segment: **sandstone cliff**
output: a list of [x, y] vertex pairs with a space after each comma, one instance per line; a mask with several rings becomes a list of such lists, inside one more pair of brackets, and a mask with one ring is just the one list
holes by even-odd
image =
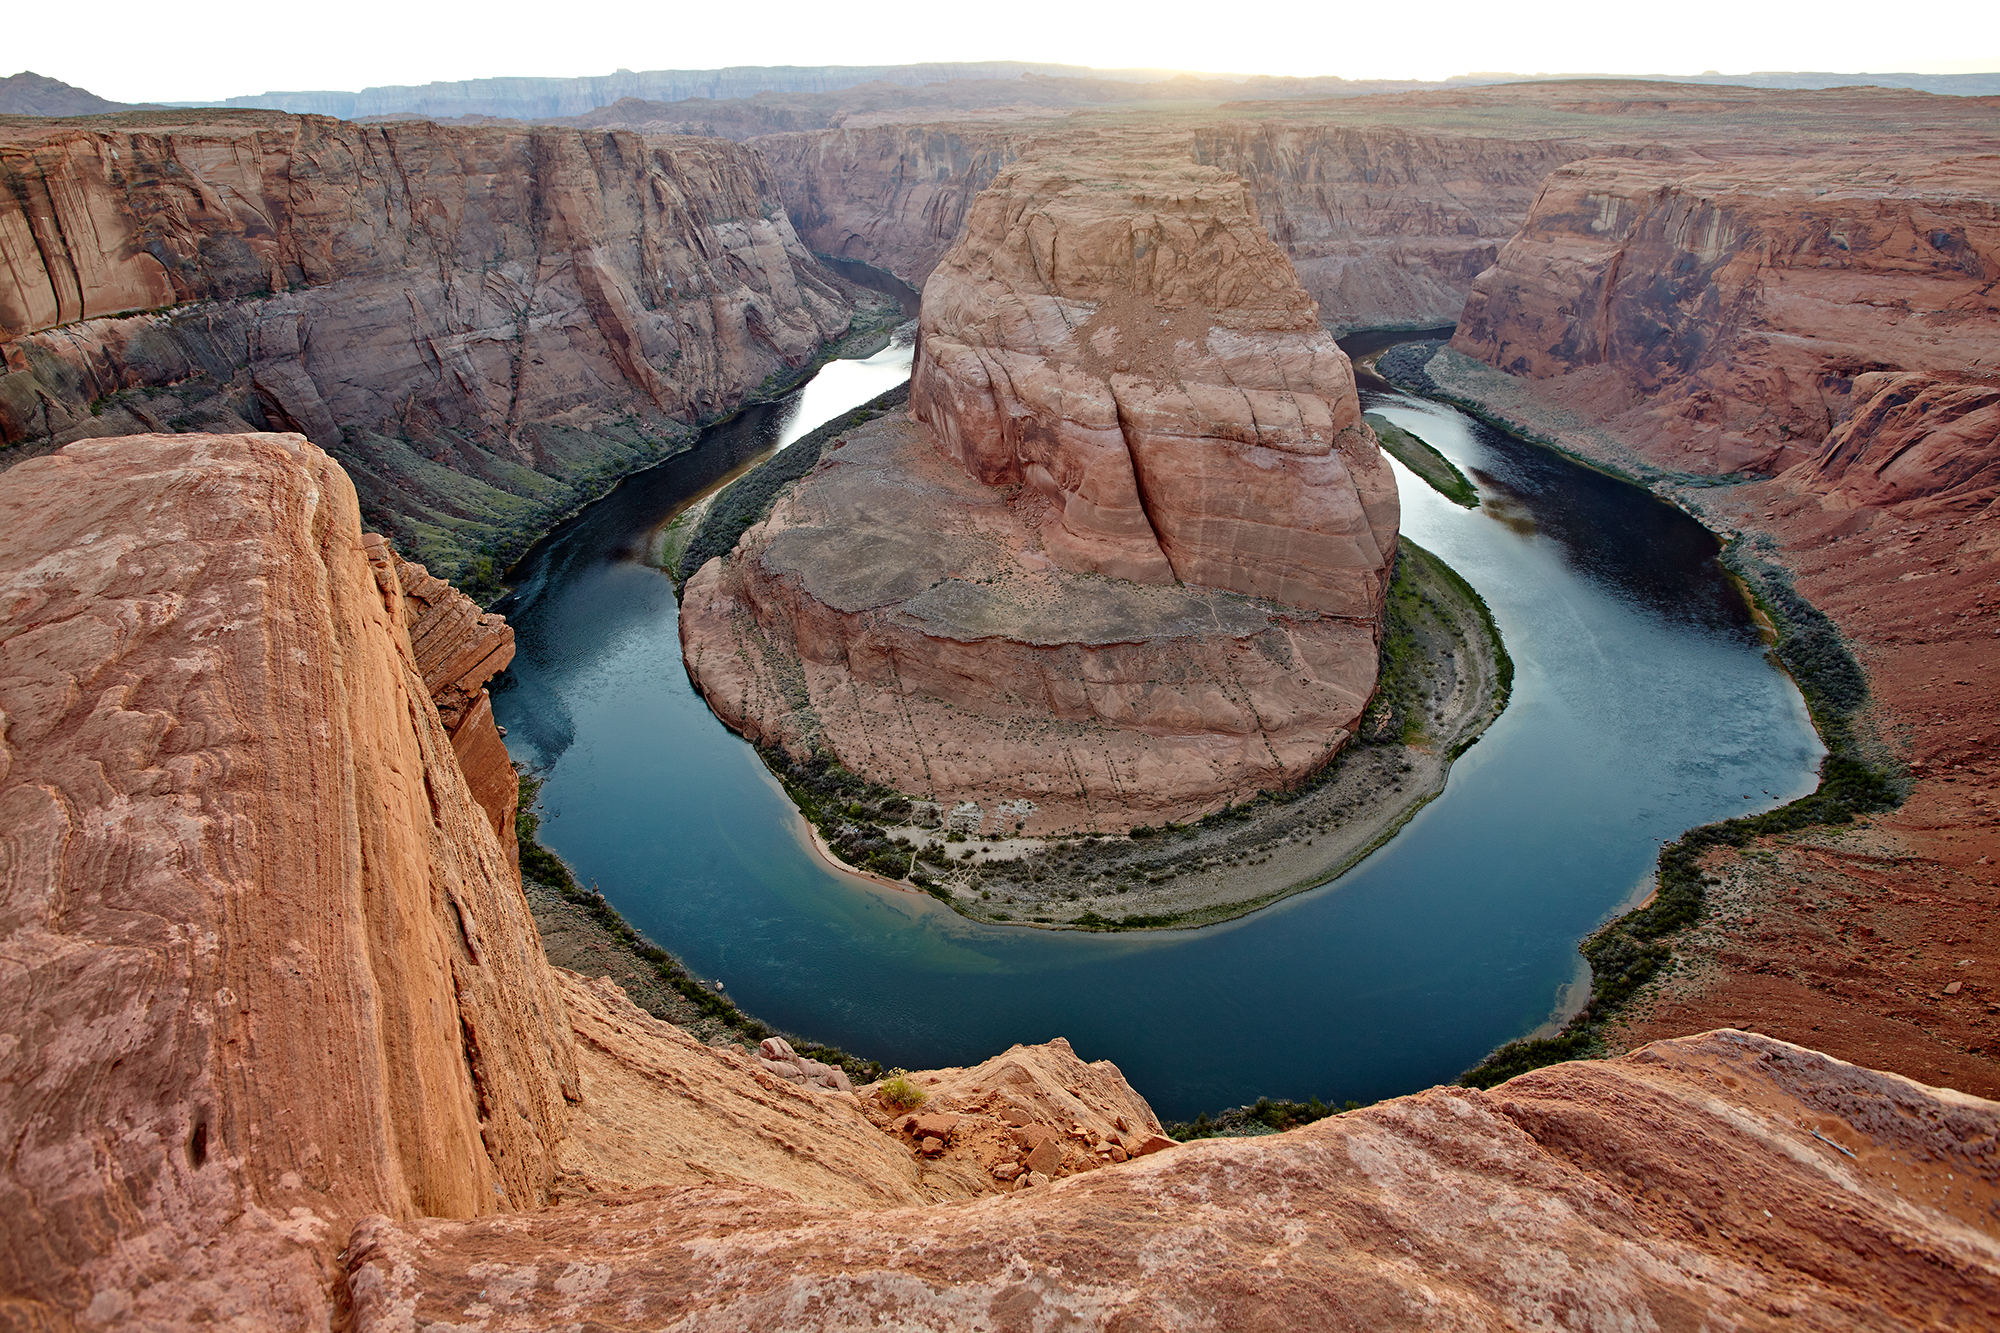
[[977, 200], [959, 242], [926, 283], [909, 415], [854, 431], [727, 559], [706, 565], [683, 590], [682, 634], [689, 671], [721, 717], [753, 739], [801, 754], [823, 748], [855, 771], [918, 796], [978, 806], [981, 826], [1109, 830], [1193, 815], [1317, 770], [1351, 734], [1370, 693], [1398, 511], [1393, 479], [1360, 415], [1351, 370], [1233, 176], [1188, 162], [1130, 161], [1130, 144], [1094, 142], [1086, 152], [1052, 151], [1011, 167]]
[[[1329, 325], [1452, 323], [1474, 278], [1522, 223], [1541, 178], [1554, 167], [1591, 151], [1581, 143], [1553, 137], [1558, 127], [1516, 138], [1378, 125], [1318, 125], [1313, 110], [1266, 119], [1232, 116], [1187, 128], [1164, 120], [1153, 127], [1133, 114], [1117, 118], [1121, 132], [1157, 136], [1141, 157], [1188, 157], [1243, 177], [1272, 239], [1284, 250]], [[1007, 164], [1042, 145], [1089, 142], [1109, 115], [1080, 118], [1069, 126], [979, 120], [970, 113], [959, 122], [850, 125], [816, 132], [766, 134], [750, 140], [770, 159], [798, 233], [815, 252], [866, 261], [920, 287], [961, 231], [972, 200]]]
[[1594, 160], [1570, 164], [1551, 175], [1519, 236], [1509, 242], [1468, 299], [1453, 346], [1514, 374], [1558, 380], [1558, 392], [1613, 428], [1659, 466], [1702, 472], [1775, 472], [1811, 458], [1855, 409], [1858, 377], [1897, 371], [1978, 382], [2000, 373], [1992, 330], [2000, 325], [2000, 160], [1989, 152], [1952, 154], [1927, 145], [1914, 151], [1751, 157], [1695, 169], [1653, 162]]
[[679, 447], [694, 423], [733, 407], [765, 381], [794, 374], [850, 322], [850, 300], [795, 237], [761, 157], [721, 140], [652, 140], [607, 131], [347, 124], [313, 117], [209, 112], [128, 115], [110, 123], [18, 122], [0, 131], [0, 316], [0, 444], [34, 451], [74, 439], [152, 430], [296, 429], [339, 457], [355, 478], [366, 512], [408, 552], [455, 578], [473, 552], [506, 550], [614, 475]]
[[537, 1205], [548, 1197], [577, 1073], [564, 1013], [505, 852], [468, 791], [409, 647], [400, 585], [386, 557], [370, 562], [351, 485], [328, 456], [294, 435], [93, 440], [17, 466], [0, 479], [0, 682], [5, 978], [0, 994], [11, 1079], [0, 1112], [11, 1148], [0, 1193], [9, 1304], [33, 1325], [93, 1312], [101, 1322], [324, 1325], [331, 1309], [330, 1260], [346, 1220], [361, 1213], [469, 1215]]

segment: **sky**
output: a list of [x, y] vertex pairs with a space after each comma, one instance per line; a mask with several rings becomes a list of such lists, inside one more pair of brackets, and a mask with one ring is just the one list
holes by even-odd
[[208, 0], [194, 9], [102, 0], [82, 15], [48, 3], [17, 4], [0, 24], [0, 75], [28, 68], [118, 101], [187, 101], [279, 90], [338, 89], [510, 75], [574, 76], [634, 70], [752, 65], [878, 64], [999, 59], [1222, 72], [1436, 79], [1475, 71], [1686, 74], [1790, 70], [1956, 73], [2000, 70], [2000, 20], [1992, 0], [1931, 0], [1909, 22], [1885, 21], [1880, 6], [1830, 0], [1813, 7], [1762, 0], [1685, 0], [1673, 5], [1571, 0], [1422, 0], [1415, 4], [1341, 4], [1334, 0], [1243, 0], [1201, 5], [1105, 3], [1100, 0], [1011, 0], [992, 6], [943, 1], [865, 5], [607, 0], [571, 7], [497, 0], [479, 4], [373, 0], [306, 6], [258, 0]]

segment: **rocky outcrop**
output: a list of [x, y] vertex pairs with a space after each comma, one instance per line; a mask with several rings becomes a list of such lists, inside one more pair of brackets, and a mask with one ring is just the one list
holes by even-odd
[[0, 134], [0, 335], [0, 443], [32, 452], [79, 438], [141, 431], [295, 429], [337, 455], [354, 476], [370, 520], [441, 573], [457, 578], [473, 552], [508, 549], [612, 475], [679, 448], [695, 423], [733, 407], [764, 382], [798, 372], [850, 319], [848, 297], [797, 241], [759, 155], [721, 140], [652, 140], [606, 131], [350, 124], [268, 113], [157, 113], [106, 128], [18, 122]]
[[1829, 508], [1887, 507], [1909, 501], [1924, 501], [1927, 512], [2000, 499], [2000, 374], [1984, 383], [1955, 382], [1920, 372], [1872, 372], [1855, 377], [1850, 394], [1850, 417], [1834, 429], [1817, 456], [1793, 470], [1796, 483], [1826, 495]]
[[1522, 1077], [1490, 1093], [1439, 1088], [1267, 1138], [1197, 1142], [1051, 1185], [951, 1208], [817, 1209], [746, 1191], [711, 1188], [612, 1200], [500, 1222], [372, 1223], [357, 1233], [347, 1259], [357, 1328], [365, 1333], [454, 1321], [477, 1300], [487, 1330], [642, 1321], [713, 1330], [887, 1322], [909, 1328], [1423, 1327], [1433, 1329], [1786, 1326], [1828, 1330], [1976, 1327], [2000, 1300], [1991, 1148], [2000, 1106], [1856, 1068], [1771, 1039], [1729, 1032], [1655, 1045], [1616, 1061], [1564, 1065]]
[[1924, 149], [1742, 159], [1699, 169], [1630, 160], [1577, 162], [1552, 173], [1520, 235], [1508, 243], [1468, 300], [1453, 346], [1514, 374], [1561, 381], [1575, 400], [1661, 466], [1704, 472], [1775, 472], [1809, 459], [1862, 402], [1855, 394], [1860, 377], [1889, 371], [1975, 381], [2000, 373], [1991, 332], [2000, 318], [2000, 158], [1928, 145]]
[[1360, 415], [1349, 361], [1318, 324], [1316, 307], [1260, 224], [1241, 180], [1213, 168], [1144, 160], [1142, 144], [1094, 143], [1083, 152], [1046, 152], [1004, 173], [976, 203], [960, 241], [926, 283], [911, 394], [911, 415], [930, 426], [941, 449], [987, 486], [1024, 486], [1053, 507], [1041, 539], [1051, 558], [1065, 570], [1149, 583], [1196, 583], [1362, 620], [1378, 619], [1392, 559], [1398, 510], [1393, 479]]
[[1110, 830], [1186, 817], [1316, 770], [1348, 739], [1374, 685], [1375, 623], [1314, 613], [1208, 589], [1123, 583], [1058, 570], [1043, 540], [1058, 519], [1045, 503], [1009, 504], [1007, 490], [982, 485], [939, 455], [928, 431], [900, 414], [854, 431], [724, 559], [711, 560], [683, 588], [680, 629], [688, 671], [721, 720], [761, 745], [830, 753], [855, 772], [951, 808], [954, 826], [968, 832]]
[[500, 614], [482, 613], [470, 599], [419, 565], [398, 558], [381, 537], [371, 533], [365, 537], [371, 566], [392, 568], [403, 595], [406, 628], [415, 662], [448, 734], [474, 799], [486, 813], [512, 864], [519, 860], [516, 833], [519, 781], [492, 712], [486, 682], [508, 666], [514, 655], [514, 631]]
[[0, 711], [6, 718], [0, 761], [0, 932], [6, 940], [0, 1002], [9, 1077], [0, 1122], [11, 1148], [0, 1182], [0, 1244], [14, 1317], [50, 1327], [81, 1317], [138, 1325], [325, 1326], [333, 1305], [331, 1258], [355, 1216], [475, 1215], [538, 1205], [548, 1197], [577, 1079], [568, 1026], [507, 854], [468, 790], [409, 644], [403, 595], [392, 570], [368, 560], [353, 489], [331, 458], [296, 435], [189, 436], [84, 441], [0, 476]]
[[1360, 416], [1350, 368], [1232, 177], [1189, 163], [1127, 167], [1116, 156], [1055, 154], [1013, 167], [977, 203], [962, 240], [926, 285], [909, 421], [892, 417], [854, 431], [722, 561], [710, 561], [684, 588], [681, 626], [687, 667], [720, 717], [748, 736], [799, 755], [823, 749], [867, 777], [951, 806], [969, 827], [1114, 830], [1193, 815], [1316, 771], [1349, 738], [1370, 692], [1398, 512], [1393, 480]]

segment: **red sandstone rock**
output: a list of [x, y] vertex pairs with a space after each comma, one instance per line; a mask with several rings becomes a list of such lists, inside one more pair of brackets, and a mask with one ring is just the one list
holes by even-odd
[[974, 205], [961, 240], [927, 281], [910, 405], [950, 456], [988, 485], [1024, 484], [1058, 507], [1041, 535], [1049, 555], [1065, 569], [1145, 582], [1183, 581], [1243, 592], [1338, 615], [1377, 619], [1393, 553], [1397, 509], [1393, 478], [1362, 422], [1347, 359], [1317, 323], [1316, 308], [1260, 225], [1242, 181], [1210, 167], [1130, 160], [1142, 146], [1112, 142], [1067, 153], [1043, 152], [1005, 171]]
[[1714, 472], [1777, 471], [1808, 459], [1861, 402], [1850, 398], [1870, 372], [1914, 371], [1945, 381], [2000, 375], [1992, 331], [2000, 319], [1992, 278], [2000, 269], [2000, 157], [1900, 146], [1892, 152], [1744, 158], [1694, 169], [1671, 163], [1599, 160], [1574, 163], [1552, 174], [1523, 229], [1475, 285], [1452, 345], [1516, 375], [1573, 378], [1575, 402], [1662, 466]]
[[1852, 415], [1833, 430], [1819, 454], [1794, 470], [1791, 479], [1804, 488], [1824, 493], [1829, 508], [1885, 507], [1914, 499], [1957, 506], [2000, 498], [2000, 383], [1962, 383], [1922, 373], [1872, 373], [1856, 377], [1851, 392]]
[[568, 1322], [674, 1322], [693, 1330], [894, 1323], [900, 1327], [1275, 1328], [1792, 1327], [1827, 1330], [1978, 1327], [2000, 1302], [1992, 1149], [2000, 1106], [1858, 1069], [1770, 1039], [1727, 1032], [1652, 1046], [1616, 1061], [1557, 1065], [1484, 1093], [1454, 1087], [1402, 1098], [1275, 1136], [1198, 1142], [1144, 1160], [947, 1209], [811, 1209], [740, 1190], [686, 1190], [499, 1221], [364, 1224], [351, 1241], [348, 1265], [360, 1333], [460, 1319], [476, 1300], [493, 1333]]
[[733, 407], [769, 377], [797, 370], [850, 319], [845, 298], [794, 235], [762, 157], [729, 142], [550, 129], [352, 123], [271, 113], [159, 112], [117, 127], [18, 121], [0, 128], [0, 173], [16, 184], [0, 201], [0, 444], [46, 448], [78, 438], [175, 429], [296, 429], [350, 461], [365, 502], [406, 552], [463, 554], [445, 531], [546, 502], [554, 488], [522, 481], [521, 466], [564, 480], [599, 466], [631, 466], [685, 438], [687, 424]]
[[475, 603], [421, 566], [398, 558], [378, 534], [366, 534], [368, 558], [381, 579], [394, 576], [402, 591], [409, 638], [418, 669], [452, 741], [453, 749], [475, 799], [486, 812], [512, 864], [518, 861], [516, 830], [519, 779], [494, 720], [485, 683], [508, 666], [514, 655], [514, 632], [501, 615], [481, 612]]
[[152, 437], [81, 443], [0, 476], [0, 711], [6, 718], [0, 761], [0, 932], [6, 943], [0, 1014], [10, 1070], [0, 1120], [10, 1150], [0, 1182], [0, 1251], [9, 1255], [7, 1298], [15, 1317], [52, 1327], [92, 1309], [108, 1323], [324, 1327], [334, 1306], [327, 1270], [347, 1219], [364, 1213], [472, 1215], [544, 1202], [577, 1078], [567, 1025], [508, 856], [468, 790], [410, 647], [400, 585], [370, 566], [352, 487], [330, 458], [296, 436]]
[[687, 669], [721, 719], [757, 742], [801, 751], [816, 745], [878, 781], [964, 807], [970, 829], [1115, 829], [1200, 815], [1242, 795], [1314, 772], [1348, 738], [1372, 688], [1377, 658], [1373, 624], [1197, 588], [1126, 585], [1059, 572], [1039, 548], [1054, 518], [975, 481], [938, 454], [921, 426], [895, 416], [859, 428], [723, 560], [709, 562], [682, 590], [681, 631]]
[[[722, 562], [711, 562], [684, 589], [681, 624], [687, 668], [721, 718], [748, 736], [799, 755], [819, 747], [870, 778], [964, 809], [970, 826], [1114, 829], [1195, 815], [1317, 770], [1349, 736], [1373, 686], [1380, 615], [1394, 552], [1397, 503], [1392, 475], [1360, 417], [1350, 368], [1235, 180], [1208, 167], [1151, 161], [1133, 168], [1101, 144], [1088, 154], [1057, 153], [1014, 166], [978, 202], [964, 238], [927, 283], [911, 403], [929, 435], [893, 419], [856, 430]], [[961, 473], [921, 454], [934, 444]]]

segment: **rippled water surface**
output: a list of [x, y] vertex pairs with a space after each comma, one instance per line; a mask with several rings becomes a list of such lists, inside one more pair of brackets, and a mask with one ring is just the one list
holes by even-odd
[[1447, 791], [1386, 847], [1340, 880], [1234, 923], [1193, 932], [1097, 935], [971, 924], [928, 898], [881, 889], [833, 873], [807, 851], [801, 822], [752, 750], [717, 723], [690, 686], [680, 661], [672, 585], [639, 561], [647, 536], [680, 505], [746, 459], [881, 391], [907, 372], [908, 348], [861, 363], [835, 363], [801, 394], [712, 431], [694, 452], [630, 481], [530, 554], [509, 612], [521, 649], [494, 702], [516, 757], [546, 772], [544, 839], [639, 926], [765, 1021], [910, 1069], [975, 1061], [1015, 1043], [1065, 1035], [1086, 1059], [1111, 1058], [1168, 1119], [1268, 1096], [1366, 1101], [1450, 1080], [1496, 1045], [1542, 1023], [1580, 966], [1575, 944], [1645, 881], [1660, 841], [1696, 824], [1773, 805], [1809, 790], [1820, 750], [1792, 684], [1766, 661], [1744, 609], [1714, 563], [1714, 540], [1689, 518], [1638, 490], [1498, 433], [1450, 409], [1381, 390], [1368, 403], [1454, 459], [1486, 497], [1478, 512], [1451, 506], [1398, 466], [1406, 533], [1456, 567], [1492, 605], [1518, 669], [1513, 705], [1455, 768]]

